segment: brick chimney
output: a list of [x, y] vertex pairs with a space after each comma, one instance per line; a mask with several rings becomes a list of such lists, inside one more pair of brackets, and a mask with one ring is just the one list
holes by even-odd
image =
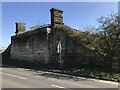
[[65, 24], [63, 22], [63, 14], [62, 16], [63, 12], [64, 11], [57, 9], [53, 8], [49, 11], [51, 11], [51, 25], [54, 26], [57, 24], [61, 25]]
[[16, 35], [17, 35], [21, 33], [24, 33], [26, 28], [26, 24], [24, 24], [26, 23], [16, 22], [16, 33], [15, 31]]

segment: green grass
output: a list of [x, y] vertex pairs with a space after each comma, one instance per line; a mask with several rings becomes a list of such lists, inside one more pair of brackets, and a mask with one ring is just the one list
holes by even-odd
[[116, 70], [106, 68], [102, 68], [98, 67], [100, 68], [96, 67], [82, 67], [84, 68], [74, 69], [76, 68], [68, 70], [65, 72], [68, 73], [75, 75], [87, 77], [92, 78], [100, 79], [113, 81], [120, 82], [120, 72]]

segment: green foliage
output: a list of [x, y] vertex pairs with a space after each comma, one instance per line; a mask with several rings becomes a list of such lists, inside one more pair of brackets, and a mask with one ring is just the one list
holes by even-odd
[[99, 53], [103, 54], [103, 55], [108, 62], [109, 59], [110, 63], [113, 59], [113, 58], [117, 57], [115, 58], [120, 59], [120, 17], [115, 15], [111, 15], [111, 17], [101, 17], [98, 21], [100, 24], [98, 31], [99, 29], [99, 39], [97, 43], [98, 47], [96, 49]]
[[[97, 30], [95, 27], [91, 26], [87, 27], [83, 29], [84, 31], [85, 32], [80, 32], [76, 31], [76, 32], [74, 31], [75, 34], [72, 35], [77, 38], [77, 40], [83, 44], [85, 46], [90, 49], [95, 51], [100, 54], [104, 56], [105, 61], [112, 62], [114, 60], [120, 60], [120, 17], [116, 15], [112, 15], [109, 17], [102, 17], [99, 19], [98, 20], [99, 24], [99, 28]], [[72, 30], [68, 32], [73, 32]]]
[[103, 56], [105, 61], [112, 62], [114, 60], [120, 60], [120, 17], [116, 15], [112, 15], [109, 17], [101, 17], [99, 20], [98, 18], [99, 26], [96, 30], [96, 28], [92, 26], [89, 26], [83, 29], [83, 32], [81, 32], [75, 29], [69, 27], [65, 25], [61, 26], [60, 25], [58, 29], [62, 29], [65, 30], [67, 35], [72, 38], [76, 40], [75, 41], [82, 44], [86, 47], [90, 49], [95, 51]]

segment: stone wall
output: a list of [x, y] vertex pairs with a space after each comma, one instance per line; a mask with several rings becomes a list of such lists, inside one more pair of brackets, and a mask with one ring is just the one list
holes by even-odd
[[66, 43], [65, 47], [66, 45], [65, 56], [67, 62], [65, 62], [70, 64], [71, 67], [71, 65], [76, 66], [76, 65], [79, 66], [84, 66], [82, 65], [87, 66], [94, 66], [98, 63], [95, 62], [99, 61], [96, 59], [100, 59], [99, 60], [101, 59], [97, 57], [100, 57], [93, 51], [88, 49], [84, 46], [81, 44], [76, 42], [76, 39], [74, 39], [70, 37], [67, 37], [66, 35]]
[[97, 62], [100, 61], [101, 57], [95, 52], [87, 48], [80, 43], [77, 42], [77, 39], [79, 38], [74, 38], [70, 37], [66, 32], [68, 30], [63, 28], [59, 29], [57, 29], [60, 27], [56, 28], [55, 28], [52, 33], [51, 35], [52, 37], [51, 43], [52, 41], [52, 47], [51, 47], [53, 51], [50, 51], [53, 53], [52, 56], [58, 63], [60, 59], [59, 55], [60, 57], [60, 54], [57, 53], [57, 47], [60, 40], [61, 42], [61, 46], [62, 50], [61, 51], [61, 56], [63, 63], [64, 66], [81, 66], [79, 65], [83, 66], [81, 65], [88, 66], [97, 66]]
[[51, 59], [52, 63], [53, 61], [57, 63], [58, 65], [60, 61], [60, 56], [59, 57], [60, 53], [58, 51], [58, 45], [60, 41], [61, 43], [61, 48], [62, 46], [61, 50], [62, 54], [61, 52], [61, 57], [62, 59], [61, 60], [64, 60], [65, 52], [65, 45], [66, 39], [65, 38], [65, 34], [63, 30], [53, 29], [52, 30], [52, 31], [49, 38], [50, 38], [50, 45]]
[[48, 43], [47, 36], [47, 29], [50, 29], [48, 28], [43, 28], [36, 30], [27, 32], [25, 33], [14, 36], [11, 37], [12, 44], [11, 49], [11, 58], [13, 59], [22, 60], [33, 61], [35, 62], [40, 61], [42, 64], [42, 62], [45, 63], [49, 61], [48, 59], [49, 59]]
[[[63, 66], [77, 66], [84, 65], [88, 66], [92, 65], [96, 65], [97, 59], [99, 59], [99, 55], [98, 55], [93, 51], [88, 49], [81, 44], [82, 43], [77, 42], [77, 38], [74, 38], [68, 35], [67, 31], [72, 28], [60, 28], [65, 26], [63, 22], [63, 16], [62, 18], [63, 11], [61, 10], [52, 8], [51, 11], [51, 24], [52, 25], [38, 28], [35, 28], [35, 30], [32, 30], [25, 32], [25, 23], [16, 23], [16, 35], [11, 37], [11, 52], [10, 50], [11, 58], [13, 59], [31, 61], [29, 62], [44, 63], [54, 63], [58, 65], [62, 63]], [[58, 46], [60, 42], [61, 50], [60, 48], [61, 52], [62, 53], [58, 52]], [[71, 35], [73, 34], [72, 32]]]

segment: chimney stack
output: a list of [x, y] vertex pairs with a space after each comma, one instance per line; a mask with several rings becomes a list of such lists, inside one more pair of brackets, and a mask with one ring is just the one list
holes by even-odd
[[63, 12], [64, 11], [57, 9], [53, 8], [49, 11], [51, 11], [51, 24], [52, 26], [59, 25], [63, 25], [64, 24], [63, 21], [63, 14], [62, 16]]
[[16, 22], [16, 33], [15, 31], [16, 35], [17, 35], [21, 33], [24, 33], [26, 28], [26, 24], [24, 24], [26, 23]]

